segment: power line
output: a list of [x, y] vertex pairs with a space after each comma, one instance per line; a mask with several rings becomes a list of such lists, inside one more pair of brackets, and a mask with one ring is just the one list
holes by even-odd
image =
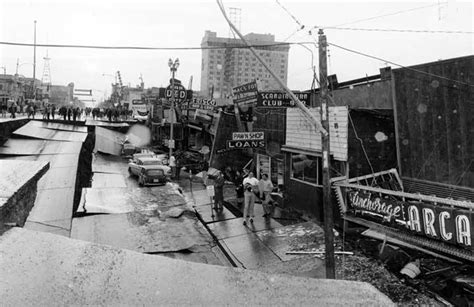
[[290, 17], [300, 26], [300, 30], [304, 29], [305, 26], [292, 14], [290, 13], [288, 9], [281, 4], [278, 0], [276, 0], [276, 2]]
[[470, 84], [465, 82], [453, 79], [439, 75], [434, 74], [417, 69], [410, 67], [405, 66], [386, 59], [385, 59], [371, 55], [358, 51], [351, 49], [332, 43], [327, 42], [329, 43], [328, 44], [346, 51], [360, 55], [378, 60], [387, 63], [406, 69], [412, 71], [422, 74], [434, 77], [445, 80], [454, 82], [459, 84], [466, 85], [474, 88], [474, 84]]
[[329, 29], [342, 30], [363, 31], [384, 32], [391, 32], [412, 33], [425, 33], [440, 34], [438, 33], [447, 34], [474, 34], [474, 32], [472, 31], [460, 31], [438, 30], [425, 30], [403, 29], [393, 29], [371, 28], [362, 28], [340, 27], [335, 26], [331, 27], [324, 27], [322, 26], [318, 28]]
[[[413, 8], [405, 10], [402, 10], [386, 14], [360, 19], [349, 22], [336, 25], [332, 26], [333, 27], [345, 26], [346, 25], [372, 20], [376, 19], [395, 15], [413, 11], [432, 7], [441, 5], [442, 4], [447, 4], [447, 2], [443, 2], [445, 3], [440, 3], [423, 6]], [[318, 26], [316, 26], [312, 28], [318, 28]]]
[[108, 50], [112, 49], [117, 50], [193, 50], [216, 49], [224, 49], [231, 48], [240, 49], [259, 48], [272, 47], [285, 46], [297, 44], [312, 44], [312, 42], [280, 42], [269, 44], [249, 45], [251, 46], [243, 45], [228, 45], [220, 47], [221, 46], [194, 47], [161, 47], [139, 46], [108, 46], [86, 45], [58, 44], [42, 44], [22, 43], [14, 42], [0, 41], [0, 45], [10, 45], [15, 46], [34, 47], [32, 46], [40, 47], [63, 48], [75, 48], [98, 49], [104, 49]]

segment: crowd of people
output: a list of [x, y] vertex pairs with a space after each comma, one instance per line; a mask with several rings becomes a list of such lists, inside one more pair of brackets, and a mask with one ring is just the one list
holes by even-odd
[[73, 121], [77, 121], [84, 117], [88, 117], [92, 116], [93, 120], [106, 118], [110, 121], [114, 121], [127, 120], [131, 115], [131, 111], [119, 108], [93, 108], [89, 107], [83, 108], [72, 106], [62, 106], [58, 109], [55, 104], [40, 104], [26, 101], [25, 103], [21, 105], [17, 102], [5, 103], [1, 103], [0, 110], [2, 117], [6, 118], [8, 113], [10, 118], [16, 118], [17, 114], [21, 114], [26, 115], [34, 120], [38, 113], [42, 116], [43, 119], [54, 120], [56, 115], [63, 118], [63, 120]]

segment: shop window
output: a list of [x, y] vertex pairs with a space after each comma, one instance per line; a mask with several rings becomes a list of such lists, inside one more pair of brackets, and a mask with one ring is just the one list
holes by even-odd
[[322, 185], [322, 157], [311, 156], [303, 154], [291, 154], [291, 178], [296, 179], [313, 184]]

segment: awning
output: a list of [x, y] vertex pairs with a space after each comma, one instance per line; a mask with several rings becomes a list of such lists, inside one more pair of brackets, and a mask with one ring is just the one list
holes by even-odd
[[308, 148], [299, 147], [295, 147], [286, 145], [283, 145], [281, 148], [282, 151], [293, 153], [303, 154], [315, 156], [322, 156], [322, 153], [318, 151]]

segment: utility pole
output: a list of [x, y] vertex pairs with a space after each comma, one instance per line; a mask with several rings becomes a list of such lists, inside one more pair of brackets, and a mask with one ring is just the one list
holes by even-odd
[[34, 51], [33, 68], [33, 96], [35, 102], [36, 100], [36, 78], [35, 80], [36, 74], [36, 25], [37, 21], [35, 19], [34, 24]]
[[179, 68], [179, 59], [177, 59], [173, 62], [170, 58], [168, 64], [172, 73], [171, 86], [171, 97], [170, 101], [171, 105], [170, 112], [170, 129], [169, 150], [169, 158], [170, 160], [173, 153], [174, 143], [174, 126], [175, 108], [174, 104], [175, 100], [175, 89], [174, 87], [175, 83], [175, 71], [176, 73], [178, 66]]
[[322, 127], [329, 133], [325, 134], [321, 134], [322, 141], [323, 165], [323, 197], [324, 219], [325, 242], [326, 279], [335, 279], [334, 241], [334, 237], [333, 230], [334, 226], [333, 215], [333, 208], [331, 203], [330, 168], [330, 145], [329, 124], [328, 99], [327, 57], [327, 45], [326, 36], [321, 28], [318, 33], [319, 35], [319, 61], [320, 81], [321, 103], [321, 121]]

